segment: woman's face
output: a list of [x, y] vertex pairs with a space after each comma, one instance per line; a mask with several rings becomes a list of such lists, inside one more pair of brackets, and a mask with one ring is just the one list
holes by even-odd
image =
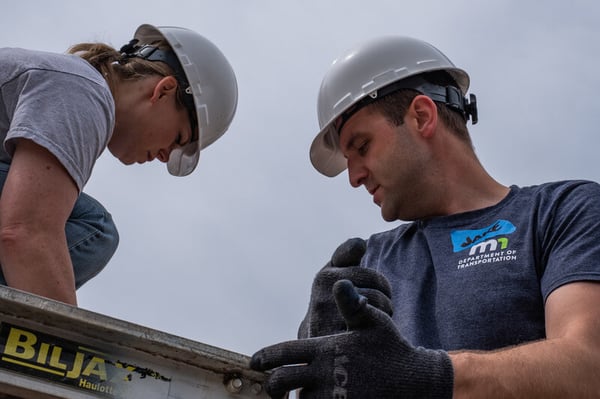
[[170, 154], [173, 149], [187, 144], [192, 138], [191, 126], [187, 110], [177, 103], [177, 80], [172, 77], [152, 77], [141, 81], [133, 82], [123, 96], [116, 99], [116, 119], [114, 131], [108, 145], [109, 151], [124, 164], [143, 163], [158, 159], [162, 162], [167, 162]]

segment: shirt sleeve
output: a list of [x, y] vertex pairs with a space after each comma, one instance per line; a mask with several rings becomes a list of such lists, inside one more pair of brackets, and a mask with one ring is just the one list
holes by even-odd
[[578, 281], [600, 281], [600, 185], [593, 182], [577, 181], [565, 186], [546, 200], [553, 202], [553, 206], [539, 208], [547, 210], [541, 216], [546, 222], [539, 233], [541, 240], [541, 251], [542, 264], [545, 268], [541, 277], [541, 289], [544, 300], [555, 289], [565, 284]]
[[22, 138], [31, 140], [50, 151], [62, 164], [76, 183], [80, 191], [89, 179], [95, 162], [107, 146], [114, 124], [114, 103], [110, 91], [106, 85], [80, 75], [55, 71], [33, 69], [25, 72], [26, 76], [14, 81], [21, 87], [15, 88], [19, 93], [19, 97], [4, 144], [7, 153], [11, 156], [14, 152], [15, 139]]

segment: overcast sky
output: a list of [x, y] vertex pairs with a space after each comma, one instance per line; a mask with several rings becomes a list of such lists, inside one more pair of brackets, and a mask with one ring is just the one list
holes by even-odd
[[312, 279], [340, 242], [350, 237], [368, 237], [371, 233], [395, 227], [398, 223], [385, 223], [366, 190], [350, 188], [346, 172], [331, 180], [315, 172], [308, 159], [308, 148], [318, 129], [316, 99], [321, 79], [334, 58], [360, 41], [387, 34], [412, 36], [430, 42], [471, 75], [471, 92], [477, 94], [480, 122], [470, 129], [477, 154], [488, 171], [503, 184], [527, 185], [556, 180], [578, 178], [599, 181], [600, 67], [600, 1], [489, 1], [308, 0], [80, 1], [19, 1], [3, 6], [0, 15], [0, 45], [62, 52], [77, 42], [102, 41], [118, 48], [129, 40], [140, 23], [181, 26], [196, 30], [217, 44], [229, 59], [238, 77], [239, 108], [228, 133], [201, 154], [199, 166], [190, 177], [172, 178], [161, 163], [125, 167], [107, 151], [100, 158], [85, 191], [103, 203], [114, 216], [121, 234], [120, 248], [104, 271], [78, 291], [80, 307], [247, 355], [268, 344], [294, 338], [298, 323], [306, 310]]

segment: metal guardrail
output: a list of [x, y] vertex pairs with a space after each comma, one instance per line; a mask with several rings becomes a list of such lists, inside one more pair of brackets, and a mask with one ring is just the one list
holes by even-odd
[[265, 399], [269, 397], [261, 387], [266, 375], [248, 369], [246, 356], [82, 309], [6, 287], [0, 285], [0, 398], [57, 398], [76, 399], [91, 398], [164, 399], [247, 399]]

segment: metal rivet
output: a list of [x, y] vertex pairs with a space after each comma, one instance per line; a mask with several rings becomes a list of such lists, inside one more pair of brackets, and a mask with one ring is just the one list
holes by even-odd
[[226, 385], [227, 390], [231, 393], [239, 393], [242, 389], [243, 385], [243, 381], [239, 378], [236, 377], [229, 379]]
[[256, 396], [257, 395], [261, 393], [263, 388], [261, 384], [259, 383], [253, 383], [251, 388], [252, 394], [253, 392]]

